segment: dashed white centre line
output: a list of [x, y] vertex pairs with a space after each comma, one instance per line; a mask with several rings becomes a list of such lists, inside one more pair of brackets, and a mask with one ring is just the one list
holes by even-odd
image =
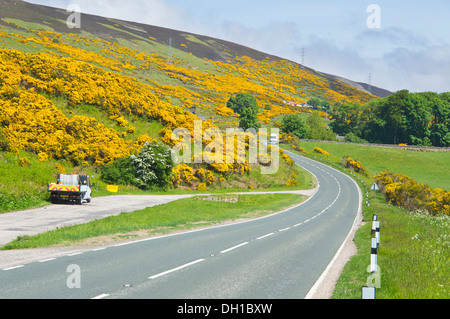
[[196, 260], [191, 262], [180, 266], [166, 271], [160, 273], [152, 276], [148, 277], [150, 279], [154, 279], [165, 275], [179, 270], [187, 267], [193, 265], [202, 261], [204, 261], [204, 259], [198, 259]]
[[273, 233], [275, 232], [270, 232], [272, 233], [269, 233], [265, 235], [261, 236], [255, 239], [258, 240], [268, 237], [275, 234]]
[[243, 243], [236, 245], [227, 249], [221, 251], [222, 254], [226, 253], [230, 251], [245, 245], [249, 243], [250, 242], [243, 242]]

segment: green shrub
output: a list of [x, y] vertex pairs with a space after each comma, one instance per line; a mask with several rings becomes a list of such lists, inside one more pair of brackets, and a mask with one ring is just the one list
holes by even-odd
[[142, 148], [139, 153], [125, 158], [116, 159], [113, 163], [106, 165], [102, 168], [101, 174], [101, 178], [104, 182], [112, 184], [129, 185], [136, 186], [144, 190], [155, 188], [167, 189], [172, 177], [172, 169], [174, 165], [171, 155], [171, 150], [164, 145], [156, 142], [147, 142]]
[[298, 137], [299, 138], [303, 138], [307, 137], [308, 131], [307, 127], [302, 118], [300, 114], [290, 114], [288, 115], [287, 115], [282, 118], [281, 127], [281, 132], [284, 133], [291, 133]]
[[118, 158], [113, 162], [104, 166], [101, 172], [101, 179], [105, 182], [111, 184], [130, 185], [134, 185], [136, 181], [135, 182], [136, 176], [136, 172], [132, 164], [131, 157], [127, 157], [123, 158]]
[[142, 189], [148, 189], [154, 186], [165, 189], [168, 188], [172, 175], [172, 168], [175, 166], [171, 154], [171, 150], [161, 143], [155, 142], [147, 142], [141, 150], [139, 154], [135, 155], [131, 155], [131, 161], [136, 170], [137, 181], [140, 184], [136, 185]]

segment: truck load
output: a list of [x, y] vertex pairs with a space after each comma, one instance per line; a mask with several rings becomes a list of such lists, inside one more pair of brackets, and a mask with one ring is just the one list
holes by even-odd
[[91, 187], [94, 185], [90, 185], [89, 179], [89, 175], [67, 174], [57, 174], [57, 183], [50, 183], [48, 186], [48, 192], [50, 192], [50, 198], [52, 203], [67, 202], [72, 202], [81, 205], [85, 199], [89, 203], [91, 200]]

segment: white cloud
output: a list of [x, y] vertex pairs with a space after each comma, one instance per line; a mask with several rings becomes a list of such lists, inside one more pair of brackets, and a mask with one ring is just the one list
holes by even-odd
[[187, 12], [177, 5], [170, 4], [163, 0], [135, 0], [131, 1], [111, 0], [30, 0], [30, 2], [37, 3], [60, 8], [67, 8], [70, 4], [75, 3], [79, 6], [82, 13], [92, 14], [112, 18], [138, 22], [146, 24], [167, 27], [184, 27], [189, 19]]
[[219, 25], [215, 31], [215, 36], [247, 46], [268, 53], [278, 55], [285, 57], [286, 51], [293, 47], [300, 41], [301, 37], [296, 24], [288, 22], [286, 23], [270, 23], [259, 28], [251, 28], [243, 26], [241, 23], [236, 22], [226, 21]]
[[404, 48], [399, 48], [385, 55], [383, 60], [390, 74], [386, 74], [386, 80], [390, 77], [404, 82], [410, 90], [417, 91], [439, 91], [437, 92], [449, 91], [450, 85], [450, 80], [448, 76], [450, 73], [450, 45], [442, 45], [440, 46], [431, 46], [421, 50], [412, 50]]

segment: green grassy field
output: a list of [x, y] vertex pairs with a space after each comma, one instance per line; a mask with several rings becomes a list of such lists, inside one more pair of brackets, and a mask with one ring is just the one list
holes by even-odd
[[341, 158], [344, 156], [349, 156], [356, 160], [360, 160], [362, 164], [374, 174], [377, 174], [387, 170], [392, 172], [404, 174], [416, 180], [417, 182], [427, 184], [434, 188], [441, 188], [450, 192], [450, 152], [423, 152], [381, 147], [358, 145], [339, 143], [313, 142], [301, 142], [300, 144], [307, 152], [311, 152], [314, 147], [319, 147], [329, 152], [331, 157], [336, 157]]
[[85, 239], [90, 238], [92, 243], [96, 243], [96, 237], [112, 235], [112, 239], [131, 238], [139, 235], [135, 233], [144, 231], [144, 236], [167, 233], [175, 231], [207, 226], [227, 221], [245, 218], [253, 218], [282, 210], [305, 200], [305, 196], [293, 194], [269, 194], [255, 195], [220, 195], [220, 197], [232, 197], [237, 198], [237, 202], [213, 201], [203, 200], [199, 197], [178, 200], [164, 205], [155, 206], [141, 210], [109, 217], [84, 224], [62, 228], [34, 236], [24, 236], [2, 247], [1, 250], [42, 247], [54, 245], [67, 245], [76, 244]]

